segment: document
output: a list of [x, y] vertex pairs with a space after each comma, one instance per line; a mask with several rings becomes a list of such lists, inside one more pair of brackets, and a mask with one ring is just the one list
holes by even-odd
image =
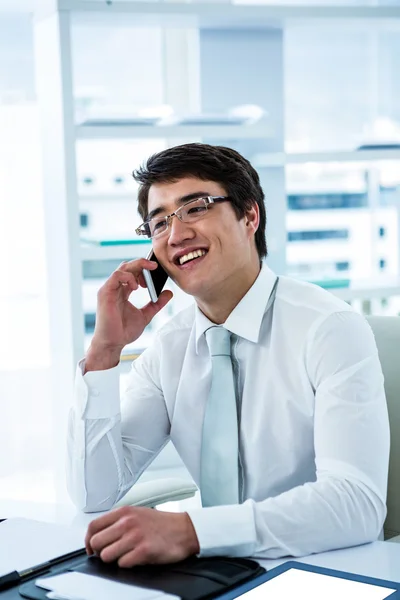
[[11, 518], [0, 523], [0, 577], [12, 571], [21, 571], [84, 547], [84, 537], [81, 530], [59, 525], [22, 518]]
[[51, 577], [37, 579], [35, 583], [39, 587], [48, 590], [47, 598], [66, 600], [171, 600], [181, 600], [178, 596], [170, 595], [158, 590], [152, 590], [137, 586], [124, 584], [107, 579], [82, 573], [72, 571]]
[[322, 574], [293, 569], [289, 569], [257, 587], [239, 596], [240, 600], [280, 600], [290, 598], [297, 600], [383, 600], [389, 597], [396, 590], [361, 582], [349, 580]]

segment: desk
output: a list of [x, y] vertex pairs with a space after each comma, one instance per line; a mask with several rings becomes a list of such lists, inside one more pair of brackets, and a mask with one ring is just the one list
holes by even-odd
[[[376, 542], [356, 547], [322, 553], [296, 559], [300, 562], [314, 565], [387, 580], [391, 581], [400, 582], [400, 544], [396, 543], [376, 541]], [[286, 561], [281, 559], [277, 560], [264, 560], [258, 559], [261, 565], [268, 570]]]
[[85, 531], [89, 522], [102, 513], [85, 514], [78, 511], [73, 504], [67, 500], [63, 504], [47, 503], [43, 503], [14, 500], [0, 500], [0, 519], [4, 518], [21, 517], [65, 525], [78, 527]]
[[[378, 541], [373, 543], [348, 549], [338, 550], [297, 558], [299, 562], [310, 564], [393, 581], [400, 582], [400, 543], [395, 543]], [[100, 515], [101, 513], [84, 514], [76, 510], [72, 503], [67, 503], [59, 505], [0, 500], [0, 517], [25, 517], [78, 527], [82, 530], [82, 541], [89, 522]], [[271, 569], [286, 561], [285, 560], [257, 559], [266, 569]], [[184, 501], [180, 507], [184, 509]]]

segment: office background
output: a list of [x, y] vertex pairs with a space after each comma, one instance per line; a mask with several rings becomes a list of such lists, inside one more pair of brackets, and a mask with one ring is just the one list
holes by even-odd
[[[259, 171], [266, 194], [270, 264], [275, 271], [319, 283], [367, 314], [400, 314], [399, 242], [400, 178], [400, 1], [338, 1], [249, 2], [163, 3], [117, 0], [109, 5], [99, 0], [57, 2], [0, 0], [0, 399], [0, 497], [49, 501], [65, 496], [63, 461], [65, 430], [75, 362], [89, 345], [94, 326], [97, 289], [120, 261], [147, 254], [149, 247], [136, 238], [136, 188], [130, 174], [149, 154], [178, 143], [205, 141], [233, 146], [250, 159]], [[121, 387], [133, 357], [149, 344], [157, 328], [192, 300], [175, 289], [175, 298], [134, 345], [125, 349], [121, 366]], [[158, 458], [152, 473], [182, 472], [172, 447]], [[147, 301], [144, 290], [138, 301]]]

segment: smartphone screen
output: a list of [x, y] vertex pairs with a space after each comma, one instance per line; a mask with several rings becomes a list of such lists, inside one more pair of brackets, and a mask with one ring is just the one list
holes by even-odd
[[143, 274], [145, 279], [152, 302], [156, 302], [168, 278], [168, 275], [158, 262], [153, 250], [152, 250], [146, 258], [149, 260], [157, 262], [158, 266], [157, 269], [150, 271], [146, 269], [143, 270]]

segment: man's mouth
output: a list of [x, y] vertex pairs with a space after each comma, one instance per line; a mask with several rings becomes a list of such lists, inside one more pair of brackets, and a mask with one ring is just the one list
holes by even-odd
[[206, 250], [202, 249], [197, 249], [179, 257], [177, 260], [177, 264], [181, 266], [190, 261], [203, 257], [207, 252]]

